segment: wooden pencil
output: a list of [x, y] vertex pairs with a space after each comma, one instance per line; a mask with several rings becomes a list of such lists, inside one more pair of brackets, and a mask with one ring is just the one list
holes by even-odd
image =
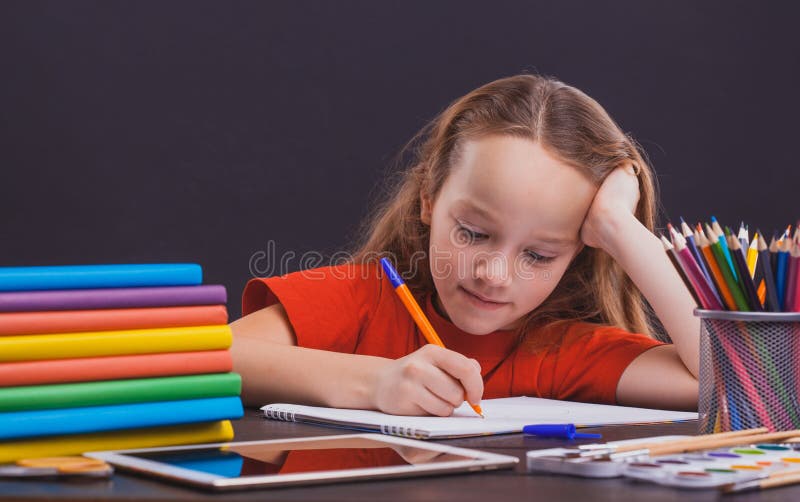
[[774, 232], [769, 246], [771, 269], [773, 272], [773, 279], [775, 279], [774, 273], [777, 267], [778, 240], [778, 238]]
[[750, 277], [745, 258], [742, 252], [740, 241], [732, 235], [728, 243], [733, 257], [734, 264], [737, 268], [740, 286], [743, 290], [747, 298], [751, 310], [758, 311], [763, 311], [762, 305], [759, 300], [756, 288], [751, 277]]
[[787, 276], [787, 286], [786, 299], [784, 303], [784, 310], [788, 312], [796, 311], [798, 280], [798, 275], [800, 267], [800, 247], [796, 241], [792, 241], [789, 256], [789, 262]]
[[759, 258], [757, 264], [763, 278], [765, 284], [766, 290], [765, 306], [767, 311], [776, 312], [780, 312], [781, 310], [778, 300], [774, 280], [774, 274], [772, 273], [770, 251], [763, 236], [759, 231], [759, 237], [758, 248]]
[[749, 273], [751, 278], [755, 278], [756, 266], [757, 261], [758, 257], [758, 239], [759, 235], [757, 231], [753, 239], [750, 243], [747, 250], [746, 256], [746, 260], [748, 268]]
[[707, 226], [707, 233], [709, 241], [709, 245], [720, 269], [723, 277], [733, 297], [737, 310], [744, 311], [749, 311], [748, 304], [743, 293], [738, 284], [733, 271], [728, 262], [727, 259], [731, 259], [732, 266], [732, 260], [729, 253], [726, 259], [721, 243], [724, 242], [724, 238], [718, 238], [713, 229]]
[[[723, 230], [715, 216], [711, 216], [711, 223], [710, 227], [713, 231], [713, 234], [716, 236], [722, 250], [731, 272], [733, 272], [733, 265], [732, 258], [725, 239], [724, 238], [725, 234]], [[713, 241], [712, 235], [707, 235], [710, 241]], [[736, 279], [736, 276], [734, 272], [734, 279]]]
[[723, 306], [712, 288], [713, 287], [707, 280], [686, 245], [686, 240], [681, 234], [676, 232], [675, 239], [674, 248], [678, 258], [685, 268], [685, 272], [689, 280], [697, 289], [697, 294], [702, 301], [703, 308], [714, 310], [724, 310]]
[[748, 230], [743, 221], [742, 221], [740, 225], [740, 229], [739, 229], [737, 237], [740, 243], [740, 247], [743, 253], [745, 253], [749, 246], [749, 234]]
[[686, 240], [686, 244], [693, 256], [694, 256], [697, 263], [709, 283], [713, 283], [710, 272], [707, 269], [696, 242], [692, 230], [681, 216], [681, 230], [682, 234]]
[[687, 276], [686, 272], [675, 251], [673, 244], [661, 233], [660, 237], [666, 253], [672, 264], [679, 274], [684, 284], [698, 306], [702, 308], [706, 308], [700, 298], [692, 283]]
[[784, 235], [777, 241], [777, 256], [776, 261], [775, 280], [776, 290], [778, 298], [778, 304], [783, 308], [786, 295], [788, 265], [789, 249], [790, 242]]
[[696, 239], [700, 247], [701, 252], [706, 262], [707, 267], [711, 273], [724, 304], [728, 310], [737, 310], [736, 305], [730, 290], [725, 281], [711, 249], [709, 241], [702, 228], [698, 224], [698, 231], [696, 234]]

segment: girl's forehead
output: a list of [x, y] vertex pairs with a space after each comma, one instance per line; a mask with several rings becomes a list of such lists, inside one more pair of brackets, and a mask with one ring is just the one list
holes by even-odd
[[577, 234], [595, 194], [597, 187], [574, 167], [563, 162], [550, 154], [536, 142], [526, 139], [507, 136], [492, 136], [465, 142], [443, 190], [449, 192], [451, 202], [475, 206], [505, 221], [519, 225], [535, 216], [538, 226]]

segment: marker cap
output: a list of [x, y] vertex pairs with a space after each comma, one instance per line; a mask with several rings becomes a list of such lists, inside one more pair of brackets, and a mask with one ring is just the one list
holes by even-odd
[[586, 433], [578, 433], [574, 424], [535, 424], [531, 425], [527, 425], [523, 427], [523, 433], [543, 437], [570, 439], [578, 439], [601, 438], [602, 434]]

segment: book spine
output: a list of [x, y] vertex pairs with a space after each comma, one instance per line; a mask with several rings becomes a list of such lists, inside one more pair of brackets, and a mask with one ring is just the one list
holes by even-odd
[[295, 413], [291, 411], [286, 410], [282, 410], [275, 408], [268, 407], [263, 410], [266, 418], [276, 420], [296, 422]]
[[215, 422], [135, 429], [118, 432], [107, 432], [29, 439], [22, 439], [0, 442], [0, 463], [12, 462], [24, 458], [31, 458], [78, 455], [91, 451], [115, 450], [223, 442], [234, 439], [234, 432], [229, 420]]
[[216, 398], [162, 402], [76, 408], [0, 413], [0, 439], [9, 439], [42, 436], [53, 436], [117, 430], [205, 422], [240, 418], [244, 414], [240, 397], [222, 397]]
[[232, 334], [229, 325], [142, 330], [110, 331], [58, 334], [44, 334], [0, 337], [0, 362], [22, 361], [139, 354], [226, 349], [232, 344]]
[[228, 320], [226, 307], [221, 304], [216, 306], [195, 306], [89, 310], [42, 312], [24, 312], [0, 313], [0, 335], [21, 335], [55, 333], [66, 333], [100, 331], [182, 327], [227, 324]]
[[218, 305], [227, 303], [227, 295], [224, 285], [198, 285], [194, 286], [148, 287], [68, 290], [0, 292], [0, 312], [17, 312], [131, 308], [202, 305]]
[[202, 269], [198, 264], [141, 264], [95, 265], [46, 266], [38, 267], [0, 267], [0, 291], [18, 291], [97, 288], [169, 286], [180, 286], [199, 285], [202, 281]]
[[241, 377], [235, 373], [217, 374], [122, 380], [66, 384], [0, 388], [0, 413], [5, 412], [100, 406], [149, 402], [197, 399], [230, 396], [239, 396], [241, 389]]
[[78, 358], [74, 359], [27, 361], [0, 363], [0, 387], [26, 386], [138, 378], [159, 377], [198, 374], [225, 373], [232, 371], [232, 358], [229, 350], [210, 350], [204, 351]]

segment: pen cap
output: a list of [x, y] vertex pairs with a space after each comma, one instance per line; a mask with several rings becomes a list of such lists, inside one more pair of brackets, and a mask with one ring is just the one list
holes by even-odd
[[527, 425], [523, 427], [523, 433], [543, 437], [570, 439], [591, 438], [598, 438], [602, 436], [599, 434], [577, 433], [576, 428], [574, 424], [537, 424], [535, 425]]
[[398, 273], [387, 258], [381, 258], [380, 262], [383, 268], [391, 282], [394, 288], [396, 288], [404, 284], [404, 282]]

